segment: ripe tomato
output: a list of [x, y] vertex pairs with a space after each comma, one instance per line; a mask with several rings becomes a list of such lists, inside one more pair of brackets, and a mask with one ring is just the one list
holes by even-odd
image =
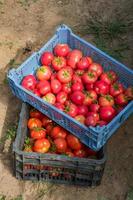
[[92, 90], [93, 90], [94, 84], [92, 83], [90, 84], [86, 84], [85, 86], [87, 91]]
[[97, 122], [94, 116], [91, 115], [87, 116], [87, 117], [85, 121], [85, 124], [88, 126], [96, 126]]
[[48, 66], [42, 66], [38, 68], [36, 72], [36, 76], [38, 80], [42, 81], [45, 80], [49, 80], [51, 76], [51, 72], [52, 74], [50, 67]]
[[100, 64], [96, 63], [92, 63], [89, 67], [89, 70], [94, 71], [96, 72], [98, 77], [102, 74], [103, 70], [102, 66]]
[[93, 149], [91, 149], [87, 147], [85, 147], [84, 149], [86, 152], [88, 157], [89, 156], [96, 156], [97, 154], [97, 152], [92, 150]]
[[89, 63], [89, 67], [93, 62], [92, 58], [88, 56], [87, 58]]
[[75, 103], [77, 105], [82, 105], [84, 101], [85, 97], [85, 95], [80, 91], [76, 91], [72, 93], [70, 97], [73, 103]]
[[55, 72], [56, 73], [53, 72], [50, 79], [51, 81], [55, 79], [57, 79], [57, 73]]
[[49, 103], [54, 105], [56, 101], [56, 98], [54, 94], [50, 92], [48, 93], [44, 96], [41, 98]]
[[115, 97], [115, 103], [121, 106], [123, 106], [127, 104], [128, 103], [128, 99], [126, 95], [122, 93], [118, 95]]
[[78, 115], [81, 115], [86, 116], [88, 112], [88, 106], [84, 105], [80, 105], [82, 106], [78, 106]]
[[86, 158], [87, 156], [87, 154], [85, 150], [83, 149], [79, 149], [81, 150], [76, 150], [72, 153], [74, 153], [74, 156], [81, 158]]
[[85, 116], [83, 115], [78, 115], [74, 117], [76, 120], [82, 124], [85, 124]]
[[67, 93], [66, 93], [62, 91], [58, 93], [56, 97], [56, 101], [61, 104], [64, 104], [66, 102], [67, 98], [68, 98]]
[[34, 90], [37, 82], [35, 77], [33, 76], [35, 75], [28, 75], [24, 77], [21, 83], [22, 86], [26, 89], [32, 91]]
[[77, 68], [83, 70], [88, 69], [89, 65], [89, 61], [88, 61], [87, 57], [82, 57], [77, 64]]
[[110, 91], [109, 91], [111, 95], [115, 97], [116, 96], [122, 93], [123, 93], [124, 89], [122, 84], [117, 82], [116, 82], [112, 85], [110, 85]]
[[69, 136], [68, 134], [66, 138], [68, 146], [72, 149], [75, 150], [80, 150], [82, 148], [82, 144], [79, 140], [78, 138], [73, 135], [69, 134]]
[[114, 104], [114, 98], [110, 95], [103, 95], [105, 96], [100, 96], [98, 102], [100, 106], [113, 106]]
[[90, 91], [85, 92], [85, 98], [83, 104], [88, 106], [92, 104], [92, 102], [93, 102], [97, 99], [97, 95], [95, 91], [94, 90], [90, 90]]
[[64, 67], [65, 68], [60, 69], [57, 74], [57, 76], [58, 80], [62, 83], [69, 83], [71, 81], [72, 77], [71, 73], [69, 69]]
[[68, 151], [66, 150], [65, 154], [70, 157], [74, 157], [74, 153], [73, 153], [70, 151]]
[[102, 73], [100, 77], [100, 80], [102, 80], [108, 84], [110, 85], [111, 84], [117, 80], [117, 76], [116, 73], [110, 70], [110, 71]]
[[52, 120], [46, 116], [44, 115], [41, 121], [42, 121], [42, 126], [45, 127], [50, 123], [52, 122]]
[[65, 108], [64, 111], [65, 112], [72, 117], [75, 117], [78, 113], [78, 108], [75, 104], [71, 103], [68, 103]]
[[70, 51], [70, 49], [68, 45], [66, 44], [57, 44], [54, 48], [54, 54], [57, 56], [61, 56], [66, 57]]
[[101, 94], [106, 95], [108, 92], [109, 94], [109, 85], [103, 81], [101, 80], [97, 81], [94, 83], [94, 89], [97, 94]]
[[102, 120], [100, 120], [97, 122], [97, 126], [98, 125], [101, 127], [107, 125], [107, 122]]
[[52, 53], [50, 52], [45, 52], [42, 54], [40, 60], [41, 58], [41, 64], [43, 65], [47, 65], [45, 66], [51, 65], [51, 63], [54, 57]]
[[52, 80], [51, 81], [51, 89], [54, 94], [56, 94], [60, 92], [62, 88], [62, 84], [58, 81], [60, 80], [54, 79]]
[[68, 94], [72, 93], [71, 92], [71, 87], [72, 83], [70, 82], [68, 83], [66, 83], [62, 84], [62, 91]]
[[72, 50], [71, 53], [70, 51], [67, 57], [67, 65], [73, 68], [73, 69], [76, 68], [76, 65], [82, 57], [82, 52], [80, 50], [74, 49], [76, 50]]
[[50, 123], [49, 123], [45, 126], [46, 132], [48, 135], [50, 134], [52, 129], [53, 129], [54, 125], [54, 123], [52, 122]]
[[30, 117], [33, 118], [37, 118], [41, 120], [42, 119], [44, 115], [39, 111], [36, 109], [34, 108], [30, 110]]
[[67, 143], [65, 139], [63, 138], [56, 138], [54, 141], [54, 143], [56, 147], [56, 151], [59, 153], [65, 153], [67, 148]]
[[40, 139], [45, 138], [46, 134], [46, 130], [42, 128], [33, 128], [30, 132], [30, 134], [31, 138], [36, 139]]
[[55, 107], [62, 111], [64, 111], [65, 105], [58, 102], [56, 102], [55, 105]]
[[72, 86], [72, 90], [73, 92], [76, 91], [83, 91], [84, 87], [82, 83], [76, 82], [78, 83], [74, 83]]
[[72, 78], [72, 82], [73, 84], [76, 83], [82, 83], [82, 81], [81, 76], [77, 75], [78, 74], [73, 74]]
[[98, 112], [100, 108], [99, 104], [93, 103], [89, 106], [90, 111], [94, 112]]
[[128, 99], [129, 100], [133, 100], [133, 86], [132, 88], [131, 86], [127, 88], [124, 93]]
[[111, 121], [114, 117], [116, 113], [115, 109], [111, 106], [107, 106], [103, 107], [100, 107], [100, 111], [99, 112], [101, 120], [103, 120], [107, 122]]
[[52, 128], [54, 129], [51, 130], [50, 136], [52, 137], [52, 139], [60, 138], [64, 138], [65, 139], [67, 135], [67, 131], [61, 127], [60, 126], [56, 126]]
[[44, 153], [48, 152], [49, 149], [51, 145], [50, 144], [49, 140], [45, 138], [41, 139], [39, 139], [34, 142], [33, 151], [36, 152], [40, 153]]
[[97, 79], [98, 77], [96, 72], [94, 71], [89, 71], [85, 72], [82, 76], [82, 79], [85, 84], [90, 84], [94, 83]]
[[33, 92], [36, 96], [41, 97], [41, 93], [40, 92], [36, 87]]
[[36, 128], [39, 127], [37, 128], [42, 127], [42, 123], [39, 119], [35, 118], [31, 118], [28, 120], [28, 124], [27, 124], [29, 129], [30, 129]]
[[66, 59], [63, 57], [54, 57], [53, 62], [52, 60], [52, 65], [54, 70], [58, 71], [62, 68], [66, 66]]
[[87, 116], [93, 116], [95, 118], [96, 122], [99, 121], [100, 117], [99, 119], [99, 113], [94, 112], [90, 111], [92, 112], [88, 112]]
[[48, 81], [44, 80], [39, 82], [38, 82], [36, 86], [36, 87], [41, 95], [44, 95], [51, 91], [50, 83]]

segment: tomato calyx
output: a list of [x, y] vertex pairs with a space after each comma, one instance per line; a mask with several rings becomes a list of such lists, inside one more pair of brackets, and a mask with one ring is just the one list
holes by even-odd
[[90, 78], [94, 78], [95, 76], [93, 72], [88, 72], [87, 74]]
[[118, 83], [114, 83], [113, 86], [113, 87], [116, 92], [119, 88], [119, 87]]
[[58, 63], [58, 65], [62, 64], [62, 58], [60, 57], [55, 57], [54, 59], [57, 65]]

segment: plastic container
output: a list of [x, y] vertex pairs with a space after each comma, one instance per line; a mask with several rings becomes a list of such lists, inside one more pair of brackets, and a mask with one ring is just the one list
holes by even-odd
[[17, 133], [15, 141], [13, 145], [14, 159], [14, 170], [16, 178], [25, 180], [46, 181], [57, 183], [69, 184], [85, 186], [96, 186], [100, 184], [104, 170], [106, 159], [106, 149], [105, 147], [100, 150], [97, 154], [97, 159], [83, 158], [78, 158], [76, 157], [72, 158], [67, 156], [54, 154], [50, 154], [46, 153], [44, 154], [24, 152], [23, 149], [25, 139], [28, 134], [27, 125], [27, 121], [29, 118], [29, 105], [23, 103], [19, 121]]
[[107, 141], [111, 136], [129, 116], [133, 111], [133, 100], [107, 125], [102, 127], [96, 126], [98, 127], [87, 127], [81, 124], [77, 121], [55, 107], [46, 102], [32, 93], [24, 89], [20, 84], [24, 76], [30, 74], [34, 74], [36, 70], [40, 65], [40, 58], [41, 54], [45, 51], [52, 51], [54, 46], [58, 43], [67, 43], [72, 49], [76, 48], [81, 50], [85, 54], [83, 55], [88, 55], [92, 57], [94, 61], [100, 63], [103, 67], [105, 71], [110, 70], [114, 70], [117, 74], [119, 76], [119, 80], [127, 87], [133, 85], [133, 71], [125, 66], [95, 47], [91, 44], [82, 39], [73, 33], [70, 28], [65, 25], [61, 25], [57, 30], [54, 36], [37, 52], [32, 55], [17, 69], [13, 69], [9, 71], [8, 76], [9, 84], [13, 93], [19, 98], [23, 101], [28, 103], [49, 117], [54, 121], [66, 129], [71, 132], [81, 140], [85, 144], [94, 150], [99, 150]]

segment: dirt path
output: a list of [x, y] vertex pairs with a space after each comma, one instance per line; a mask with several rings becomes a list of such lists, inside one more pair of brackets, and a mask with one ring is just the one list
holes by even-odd
[[[12, 65], [16, 67], [21, 62], [34, 51], [35, 51], [51, 37], [57, 25], [64, 23], [69, 25], [78, 34], [82, 35], [82, 25], [86, 24], [87, 20], [92, 18], [92, 16], [98, 17], [104, 20], [117, 17], [119, 18], [124, 17], [125, 20], [129, 21], [133, 21], [132, 12], [133, 2], [124, 0], [114, 1], [116, 0], [108, 1], [102, 0], [95, 2], [92, 0], [25, 0], [0, 0], [0, 138], [4, 137], [7, 130], [11, 125], [17, 121], [19, 110], [20, 112], [21, 102], [12, 95], [8, 86], [4, 81], [5, 79], [5, 74]], [[4, 144], [0, 145], [0, 195], [4, 195], [6, 196], [6, 200], [14, 199], [19, 195], [23, 195], [23, 200], [38, 200], [42, 199], [47, 200], [57, 200], [55, 199], [64, 200], [74, 199], [85, 200], [126, 200], [128, 190], [133, 187], [133, 137], [132, 133], [133, 133], [132, 117], [130, 117], [109, 141], [108, 146], [108, 159], [103, 178], [102, 183], [98, 188], [83, 188], [70, 186], [46, 184], [47, 183], [36, 183], [19, 181], [13, 176], [12, 167], [11, 150], [7, 148], [7, 152], [3, 153]], [[133, 61], [132, 58], [133, 43], [131, 31], [129, 31], [121, 38], [127, 42], [129, 49], [125, 53], [125, 58], [123, 58], [123, 62], [128, 66], [132, 68]], [[84, 38], [94, 43], [92, 35], [84, 34]], [[2, 200], [1, 196], [0, 196], [0, 200]]]

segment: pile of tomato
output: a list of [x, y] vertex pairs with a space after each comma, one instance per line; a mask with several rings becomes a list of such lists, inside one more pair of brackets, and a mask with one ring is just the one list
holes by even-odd
[[31, 109], [30, 112], [30, 116], [28, 120], [27, 124], [29, 131], [29, 135], [28, 140], [26, 139], [24, 146], [24, 151], [28, 152], [47, 153], [61, 154], [72, 157], [86, 158], [90, 156], [92, 157], [97, 155], [97, 152], [94, 151], [82, 144], [78, 138], [71, 134], [63, 128], [56, 124], [50, 119], [39, 111], [35, 109]]
[[108, 123], [127, 105], [129, 101], [133, 99], [133, 88], [131, 87], [125, 88], [123, 84], [119, 82], [117, 74], [112, 70], [104, 71], [102, 66], [98, 63], [94, 62], [90, 56], [83, 56], [83, 53], [77, 49], [71, 50], [67, 44], [58, 44], [54, 47], [53, 52], [45, 52], [42, 54], [40, 59], [41, 65], [36, 71], [34, 75], [30, 74], [24, 77], [21, 83], [22, 86], [33, 93], [54, 106], [77, 120], [81, 123], [87, 126], [102, 126]]

